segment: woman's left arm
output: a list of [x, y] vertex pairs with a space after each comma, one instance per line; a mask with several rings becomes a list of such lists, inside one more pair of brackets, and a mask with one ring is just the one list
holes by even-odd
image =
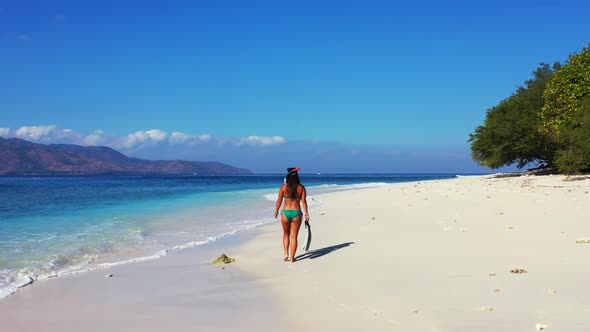
[[303, 189], [301, 200], [305, 213], [305, 220], [308, 221], [309, 221], [309, 216], [307, 200], [306, 198], [307, 198], [306, 188], [304, 186]]

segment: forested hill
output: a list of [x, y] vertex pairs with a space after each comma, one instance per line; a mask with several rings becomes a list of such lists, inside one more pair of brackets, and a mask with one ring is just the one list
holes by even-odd
[[216, 162], [203, 162], [176, 160], [146, 160], [128, 157], [112, 148], [101, 146], [84, 146], [60, 144], [53, 144], [49, 145], [39, 144], [16, 138], [5, 139], [0, 137], [0, 175], [88, 175], [111, 174], [186, 174], [211, 175], [251, 174], [251, 171]]

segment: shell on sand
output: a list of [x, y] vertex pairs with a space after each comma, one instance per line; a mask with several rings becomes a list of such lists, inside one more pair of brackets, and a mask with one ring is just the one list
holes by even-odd
[[547, 325], [545, 324], [537, 323], [535, 326], [538, 331], [539, 331], [543, 330], [547, 328]]
[[218, 258], [211, 263], [216, 264], [228, 264], [236, 261], [235, 260], [235, 259], [229, 257], [224, 254], [218, 257]]
[[520, 274], [523, 273], [528, 273], [528, 271], [524, 269], [513, 269], [509, 271], [512, 273]]

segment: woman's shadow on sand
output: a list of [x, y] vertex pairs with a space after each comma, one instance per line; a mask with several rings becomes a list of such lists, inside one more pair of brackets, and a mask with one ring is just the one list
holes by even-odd
[[322, 248], [313, 250], [314, 251], [309, 251], [296, 257], [295, 256], [295, 261], [297, 261], [305, 259], [313, 259], [321, 257], [328, 254], [332, 252], [349, 246], [355, 242], [346, 242], [341, 244], [340, 244]]

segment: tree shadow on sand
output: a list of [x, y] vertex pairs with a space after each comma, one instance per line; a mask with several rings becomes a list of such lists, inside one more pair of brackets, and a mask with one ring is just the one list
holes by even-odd
[[349, 246], [355, 242], [346, 242], [341, 244], [340, 244], [322, 248], [313, 250], [314, 251], [309, 251], [296, 257], [295, 256], [295, 261], [297, 261], [305, 259], [313, 259], [321, 257], [328, 254], [332, 252]]
[[565, 180], [563, 181], [577, 181], [590, 179], [590, 176], [575, 176]]

